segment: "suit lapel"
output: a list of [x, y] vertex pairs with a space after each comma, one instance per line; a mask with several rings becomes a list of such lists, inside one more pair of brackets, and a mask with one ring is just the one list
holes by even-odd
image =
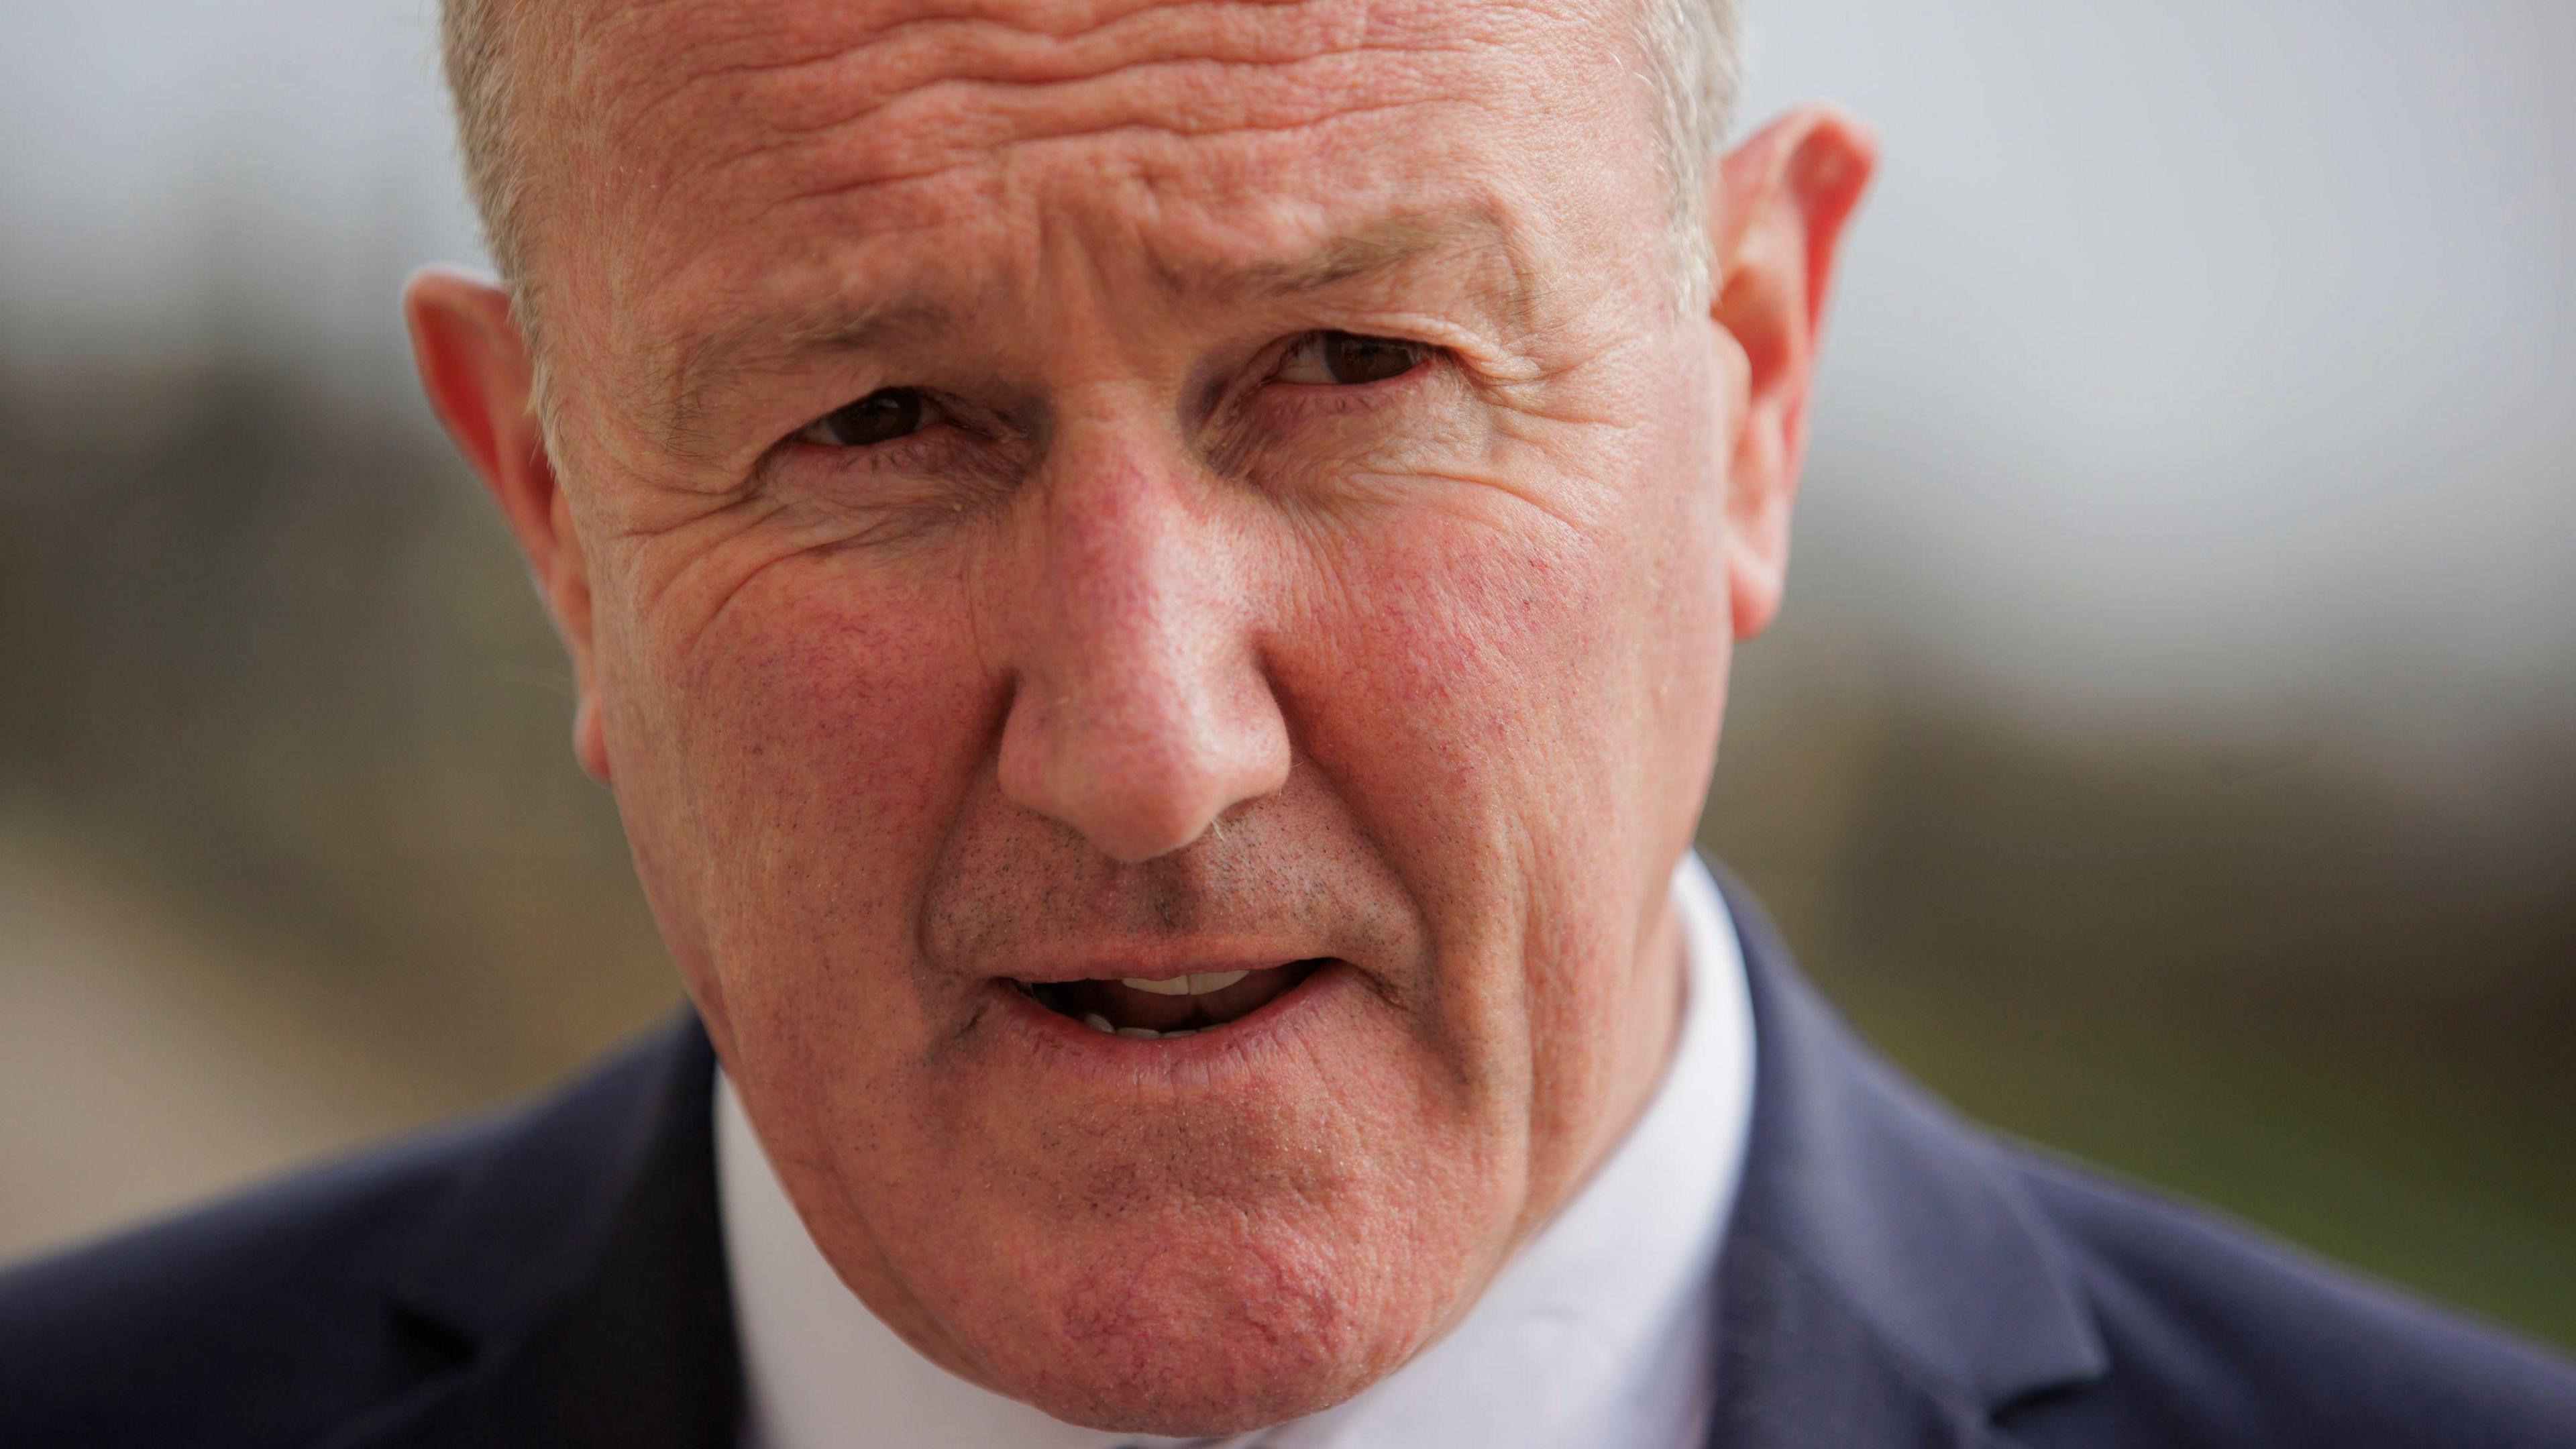
[[2108, 1359], [2082, 1294], [2040, 1218], [1989, 1142], [1919, 1094], [1855, 1040], [1797, 974], [1777, 936], [1739, 884], [1719, 874], [1739, 934], [1755, 1012], [1757, 1083], [1745, 1172], [1721, 1261], [1719, 1402], [1711, 1449], [1767, 1449], [1771, 1446], [1963, 1446], [1998, 1443], [1988, 1421], [2012, 1401], [2101, 1376]]
[[1884, 1341], [1806, 1268], [1756, 1238], [1730, 1241], [1724, 1275], [1719, 1405], [1709, 1449], [1931, 1449], [1988, 1444], [1978, 1413], [1916, 1377], [1888, 1351]]
[[696, 1019], [686, 1013], [599, 1072], [505, 1131], [463, 1170], [394, 1284], [394, 1310], [423, 1338], [449, 1348], [450, 1368], [338, 1437], [348, 1449], [515, 1443], [648, 1449], [732, 1449], [740, 1430], [740, 1371], [715, 1196], [712, 1131], [713, 1054]]

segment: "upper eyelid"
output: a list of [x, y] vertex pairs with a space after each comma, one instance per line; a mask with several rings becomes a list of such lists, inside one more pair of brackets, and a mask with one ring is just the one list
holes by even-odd
[[1358, 314], [1337, 324], [1317, 326], [1313, 332], [1343, 332], [1360, 336], [1416, 343], [1456, 357], [1485, 371], [1502, 368], [1509, 351], [1496, 336], [1436, 313], [1389, 311]]

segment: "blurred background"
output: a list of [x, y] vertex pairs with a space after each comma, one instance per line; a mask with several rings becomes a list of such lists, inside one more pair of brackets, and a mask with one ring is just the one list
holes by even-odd
[[[1885, 176], [1842, 273], [1785, 626], [1746, 652], [1703, 839], [1765, 896], [1811, 971], [1882, 1046], [1969, 1112], [2021, 1135], [2194, 1195], [2322, 1253], [2576, 1346], [2576, 139], [2576, 10], [2557, 0], [2182, 0], [2114, 7], [2041, 0], [1753, 0], [1749, 122], [1810, 93], [1843, 99], [1884, 130]], [[571, 764], [566, 674], [501, 526], [415, 400], [394, 294], [415, 263], [477, 256], [436, 81], [430, 0], [8, 0], [0, 55], [0, 1257], [98, 1232], [371, 1135], [530, 1089], [677, 999], [607, 801]]]

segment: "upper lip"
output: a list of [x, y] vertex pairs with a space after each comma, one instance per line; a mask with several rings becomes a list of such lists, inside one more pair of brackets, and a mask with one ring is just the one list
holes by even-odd
[[1164, 980], [1187, 975], [1273, 969], [1326, 954], [1292, 945], [1260, 946], [1239, 938], [1231, 940], [1180, 940], [1127, 944], [1108, 949], [1094, 946], [1077, 951], [1039, 954], [993, 974], [1030, 985], [1089, 980]]

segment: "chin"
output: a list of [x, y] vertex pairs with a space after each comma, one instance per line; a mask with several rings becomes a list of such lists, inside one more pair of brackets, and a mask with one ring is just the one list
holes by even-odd
[[1340, 1212], [1329, 1201], [1286, 1207], [1198, 1198], [1084, 1222], [1057, 1221], [1045, 1237], [1007, 1232], [986, 1242], [1016, 1245], [951, 1263], [943, 1282], [913, 1282], [972, 1378], [1067, 1422], [1106, 1430], [1186, 1437], [1233, 1434], [1295, 1419], [1346, 1401], [1410, 1360], [1446, 1322], [1471, 1266], [1455, 1244], [1427, 1244], [1406, 1231], [1405, 1214], [1379, 1202]]
[[1067, 1422], [1111, 1431], [1198, 1438], [1235, 1434], [1292, 1420], [1343, 1403], [1401, 1365], [1420, 1345], [1413, 1315], [1336, 1294], [1327, 1282], [1306, 1278], [1276, 1254], [1239, 1252], [1193, 1265], [1166, 1254], [1089, 1277], [1051, 1306], [1054, 1323], [1038, 1352], [998, 1352], [987, 1357], [1002, 1389]]

